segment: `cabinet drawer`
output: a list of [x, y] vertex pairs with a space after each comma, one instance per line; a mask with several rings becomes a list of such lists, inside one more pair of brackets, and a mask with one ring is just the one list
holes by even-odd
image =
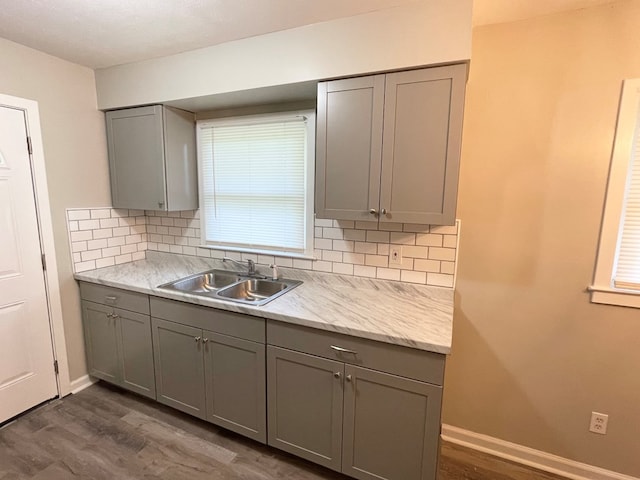
[[273, 345], [297, 351], [390, 373], [438, 385], [443, 385], [445, 360], [445, 355], [355, 337], [316, 329], [269, 320], [267, 324], [267, 343]]
[[265, 343], [265, 323], [264, 319], [244, 314], [240, 314], [216, 309], [211, 307], [204, 307], [177, 301], [151, 297], [151, 316], [157, 317], [193, 327], [257, 342]]
[[84, 282], [80, 282], [80, 290], [81, 298], [88, 301], [120, 308], [131, 311], [148, 315], [150, 311], [149, 304], [149, 299], [147, 295], [129, 291]]

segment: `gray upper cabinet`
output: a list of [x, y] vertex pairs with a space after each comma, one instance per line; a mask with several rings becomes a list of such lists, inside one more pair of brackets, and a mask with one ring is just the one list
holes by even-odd
[[159, 105], [106, 111], [106, 122], [112, 198], [112, 203], [115, 208], [123, 208], [171, 211], [197, 209], [197, 175], [194, 114], [185, 111]]
[[318, 117], [316, 163], [316, 214], [319, 218], [429, 224], [453, 224], [455, 219], [466, 73], [466, 65], [462, 64], [320, 83], [318, 87]]
[[371, 220], [369, 209], [379, 204], [385, 75], [371, 76], [318, 83], [316, 158], [316, 213], [319, 218], [329, 218], [359, 220]]

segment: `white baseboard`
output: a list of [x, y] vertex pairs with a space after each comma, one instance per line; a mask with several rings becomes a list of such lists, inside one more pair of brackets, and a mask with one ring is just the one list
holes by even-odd
[[97, 379], [94, 379], [88, 375], [86, 375], [74, 380], [70, 383], [71, 394], [76, 394], [92, 385], [97, 382]]
[[443, 440], [489, 454], [574, 480], [640, 480], [639, 478], [630, 476], [571, 460], [527, 447], [445, 424], [442, 428], [442, 436]]

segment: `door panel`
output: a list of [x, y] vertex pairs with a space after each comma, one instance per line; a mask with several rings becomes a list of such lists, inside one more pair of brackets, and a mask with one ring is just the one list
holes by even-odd
[[162, 106], [149, 106], [106, 112], [106, 119], [113, 207], [132, 208], [151, 210], [166, 210], [166, 193], [164, 169], [164, 152]]
[[149, 316], [118, 309], [113, 310], [118, 316], [117, 320], [121, 362], [122, 386], [145, 396], [155, 399], [156, 395], [151, 332], [151, 321]]
[[157, 397], [158, 401], [182, 411], [201, 418], [206, 418], [203, 354], [201, 342], [197, 340], [202, 337], [202, 330], [155, 318], [152, 318], [152, 331]]
[[369, 213], [370, 209], [378, 210], [379, 200], [380, 171], [382, 144], [382, 119], [384, 104], [384, 75], [371, 76], [325, 82], [320, 82], [318, 86], [318, 108], [316, 160], [316, 213], [319, 218], [327, 218], [351, 220], [377, 220]]
[[342, 418], [342, 380], [344, 367], [342, 363], [267, 345], [268, 399], [268, 444], [337, 471], [341, 470]]
[[44, 279], [41, 262], [41, 252], [29, 154], [27, 147], [27, 134], [24, 110], [0, 106], [0, 350], [2, 357], [0, 372], [0, 423], [58, 394], [53, 365], [53, 353]]
[[121, 376], [119, 372], [116, 319], [112, 315], [114, 311], [111, 307], [84, 301], [82, 303], [85, 341], [89, 374], [113, 383], [120, 384]]
[[380, 217], [380, 222], [402, 222], [426, 224], [454, 224], [462, 126], [462, 104], [464, 96], [464, 64], [444, 67], [393, 73], [386, 76], [384, 116], [384, 127], [380, 207], [387, 210], [387, 214]]
[[205, 347], [205, 369], [207, 408], [207, 419], [214, 423], [264, 443], [266, 442], [266, 421], [265, 348], [263, 344], [206, 331], [202, 333], [207, 340]]
[[363, 368], [347, 365], [345, 369], [346, 378], [344, 408], [343, 473], [364, 480], [435, 480], [440, 431], [441, 387]]

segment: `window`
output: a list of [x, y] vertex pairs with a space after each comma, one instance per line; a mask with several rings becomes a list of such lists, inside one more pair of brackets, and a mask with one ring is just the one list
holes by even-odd
[[279, 255], [312, 257], [313, 248], [313, 191], [315, 112], [305, 111], [198, 122], [198, 159], [200, 179], [200, 202], [203, 244], [213, 248]]
[[594, 285], [590, 288], [592, 302], [636, 307], [640, 307], [640, 79], [625, 80], [620, 106], [613, 153], [609, 175], [609, 180], [594, 281]]

